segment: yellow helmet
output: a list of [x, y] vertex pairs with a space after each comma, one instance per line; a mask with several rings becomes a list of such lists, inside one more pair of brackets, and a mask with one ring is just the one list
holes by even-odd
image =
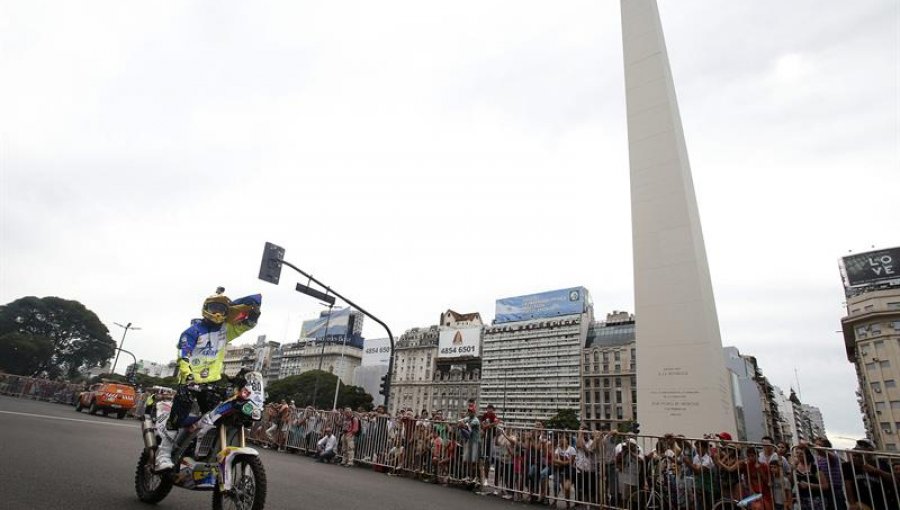
[[228, 297], [224, 295], [224, 288], [219, 287], [214, 295], [210, 296], [204, 301], [202, 309], [202, 314], [205, 319], [216, 324], [220, 324], [224, 323], [227, 317], [231, 301]]

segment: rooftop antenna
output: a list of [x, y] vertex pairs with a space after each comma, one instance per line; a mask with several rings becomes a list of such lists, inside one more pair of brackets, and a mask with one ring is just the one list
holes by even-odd
[[802, 392], [801, 392], [799, 379], [798, 372], [796, 366], [794, 368], [796, 382], [797, 384], [797, 394], [798, 398], [802, 401]]

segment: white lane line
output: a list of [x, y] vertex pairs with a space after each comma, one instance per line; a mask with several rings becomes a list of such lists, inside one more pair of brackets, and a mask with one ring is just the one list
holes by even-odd
[[135, 425], [123, 424], [119, 423], [95, 421], [91, 420], [69, 418], [38, 414], [20, 412], [6, 411], [0, 410], [0, 413], [7, 414], [41, 418], [65, 421], [79, 422], [86, 423], [113, 426], [135, 428]]

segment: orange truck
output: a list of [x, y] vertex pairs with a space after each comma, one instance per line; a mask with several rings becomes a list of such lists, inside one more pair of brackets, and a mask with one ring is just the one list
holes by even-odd
[[118, 419], [123, 419], [129, 410], [135, 406], [135, 388], [128, 384], [113, 382], [101, 382], [91, 386], [89, 390], [81, 393], [76, 403], [75, 410], [79, 412], [87, 407], [89, 414], [100, 412], [105, 415], [115, 413]]

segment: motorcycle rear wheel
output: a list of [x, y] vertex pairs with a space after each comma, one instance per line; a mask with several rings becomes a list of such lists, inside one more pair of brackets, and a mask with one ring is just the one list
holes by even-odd
[[173, 486], [172, 481], [168, 473], [158, 474], [153, 471], [155, 467], [149, 451], [144, 448], [137, 466], [135, 477], [135, 490], [140, 501], [147, 503], [157, 503], [163, 500], [171, 490]]
[[232, 466], [233, 490], [226, 493], [221, 492], [217, 486], [213, 494], [213, 510], [264, 510], [267, 489], [266, 474], [262, 462], [257, 456], [243, 455], [236, 458]]

